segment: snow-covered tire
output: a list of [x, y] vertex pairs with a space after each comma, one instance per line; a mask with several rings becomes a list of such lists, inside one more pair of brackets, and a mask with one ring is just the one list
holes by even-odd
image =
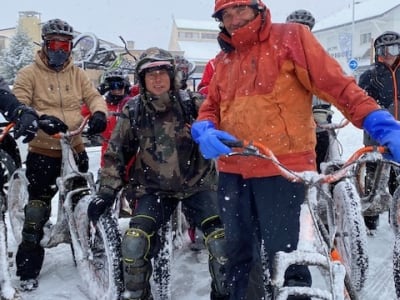
[[157, 293], [158, 297], [157, 299], [163, 300], [167, 300], [171, 299], [171, 275], [173, 252], [172, 227], [171, 220], [162, 226], [158, 232], [160, 239], [160, 249], [155, 256], [153, 260], [153, 279], [156, 286]]
[[28, 181], [25, 175], [25, 169], [19, 168], [12, 175], [8, 185], [7, 198], [7, 208], [9, 217], [9, 221], [14, 238], [17, 244], [20, 244], [22, 237], [22, 230], [24, 222], [25, 216], [24, 212], [24, 208], [28, 201], [29, 196], [28, 191]]
[[[116, 300], [120, 299], [123, 289], [121, 241], [121, 236], [117, 220], [113, 216], [109, 209], [102, 215], [96, 225], [96, 230], [94, 236], [90, 237], [90, 225], [87, 216], [87, 208], [92, 196], [84, 196], [76, 206], [74, 212], [78, 241], [73, 240], [75, 257], [79, 271], [84, 282], [84, 286], [90, 294], [91, 298], [98, 300]], [[94, 242], [89, 241], [94, 237]]]
[[394, 233], [395, 239], [394, 247], [393, 252], [393, 275], [395, 288], [398, 299], [400, 299], [400, 186], [395, 191], [392, 198], [392, 205], [390, 209], [390, 223]]
[[364, 285], [367, 275], [368, 267], [367, 234], [361, 210], [360, 198], [354, 185], [347, 179], [337, 182], [334, 188], [333, 194], [335, 209], [335, 216], [337, 228], [337, 233], [335, 239], [336, 246], [340, 254], [345, 268], [350, 280], [346, 283], [352, 285], [351, 289], [355, 289], [356, 291], [360, 291]]
[[17, 168], [16, 166], [16, 162], [14, 160], [7, 152], [2, 149], [0, 149], [0, 174], [1, 178], [0, 181], [2, 185], [1, 188], [3, 193], [6, 195], [8, 191], [9, 185], [9, 179], [10, 181], [12, 175]]
[[92, 33], [82, 33], [73, 39], [73, 49], [72, 54], [73, 52], [74, 62], [77, 64], [82, 64], [86, 62], [92, 62], [94, 59], [99, 47], [99, 42], [97, 37]]
[[395, 240], [393, 252], [393, 275], [394, 283], [396, 294], [398, 299], [400, 299], [400, 235], [398, 232], [395, 237]]

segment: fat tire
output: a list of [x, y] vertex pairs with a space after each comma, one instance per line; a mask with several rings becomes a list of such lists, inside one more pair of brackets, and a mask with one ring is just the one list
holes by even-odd
[[94, 34], [90, 33], [83, 33], [75, 37], [73, 41], [73, 50], [74, 62], [77, 64], [82, 64], [86, 62], [90, 62], [94, 61], [94, 60], [99, 48], [99, 42], [97, 38]]
[[395, 191], [392, 198], [392, 204], [390, 210], [390, 223], [394, 233], [395, 241], [393, 251], [393, 273], [394, 283], [396, 294], [398, 299], [400, 299], [400, 185]]
[[2, 177], [0, 181], [4, 183], [2, 187], [2, 191], [6, 196], [8, 189], [10, 180], [12, 175], [15, 171], [17, 169], [16, 164], [16, 163], [9, 153], [2, 149], [0, 149], [0, 162], [2, 171], [1, 174]]
[[[77, 225], [77, 231], [78, 241], [73, 241], [73, 243], [79, 242], [79, 246], [74, 246], [78, 269], [83, 274], [82, 279], [89, 277], [85, 273], [90, 275], [90, 282], [85, 282], [89, 292], [96, 291], [97, 295], [95, 295], [96, 299], [119, 300], [123, 290], [122, 266], [121, 237], [118, 222], [112, 214], [111, 210], [107, 209], [99, 219], [96, 225], [95, 241], [92, 245], [90, 242], [89, 229], [90, 225], [87, 216], [87, 207], [90, 200], [90, 195], [80, 199], [80, 203], [76, 206], [74, 214]], [[91, 253], [90, 258], [86, 254], [81, 261], [78, 256], [78, 250], [82, 250], [83, 253], [87, 254]], [[79, 205], [84, 202], [84, 205]]]
[[7, 195], [7, 209], [9, 217], [9, 221], [12, 233], [17, 244], [20, 244], [22, 239], [22, 232], [25, 216], [24, 212], [24, 208], [28, 201], [29, 196], [27, 186], [28, 188], [28, 181], [25, 175], [25, 169], [19, 168], [13, 173], [9, 182], [8, 190]]
[[367, 276], [368, 264], [369, 262], [366, 242], [367, 235], [361, 210], [360, 198], [354, 185], [347, 179], [337, 182], [334, 188], [333, 194], [335, 209], [335, 216], [337, 228], [337, 234], [335, 238], [336, 246], [342, 258], [344, 266], [349, 277], [345, 282], [346, 288], [350, 291], [359, 291], [363, 288]]
[[159, 230], [160, 244], [161, 245], [160, 249], [155, 256], [153, 260], [153, 279], [156, 286], [157, 294], [159, 300], [167, 300], [171, 299], [171, 267], [173, 254], [172, 227], [172, 219], [163, 225]]

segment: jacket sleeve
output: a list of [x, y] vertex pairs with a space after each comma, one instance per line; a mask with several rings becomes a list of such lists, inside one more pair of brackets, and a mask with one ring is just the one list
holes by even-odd
[[113, 131], [106, 151], [103, 156], [104, 162], [104, 166], [101, 170], [100, 183], [100, 190], [112, 190], [117, 191], [124, 186], [125, 168], [132, 156], [136, 155], [137, 149], [137, 145], [131, 125], [129, 117], [128, 107], [125, 107]]
[[[356, 83], [354, 77], [345, 75], [341, 67], [337, 61], [329, 55], [311, 32], [306, 28], [297, 24], [292, 24], [295, 25], [294, 32], [287, 33], [287, 38], [286, 45], [294, 62], [297, 76], [304, 87], [312, 93], [336, 106], [344, 115], [348, 119], [358, 128], [362, 128], [362, 124], [365, 117], [371, 112], [380, 108], [378, 104], [362, 89]], [[301, 45], [300, 52], [298, 45]]]

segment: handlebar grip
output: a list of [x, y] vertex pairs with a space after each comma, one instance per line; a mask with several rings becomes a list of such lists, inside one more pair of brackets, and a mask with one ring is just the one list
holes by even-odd
[[230, 140], [223, 139], [219, 140], [225, 145], [231, 148], [240, 148], [244, 147], [244, 145], [243, 141], [238, 140], [234, 141]]

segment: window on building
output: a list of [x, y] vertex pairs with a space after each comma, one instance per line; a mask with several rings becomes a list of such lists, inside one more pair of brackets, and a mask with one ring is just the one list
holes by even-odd
[[214, 40], [216, 39], [218, 34], [216, 33], [201, 33], [201, 39], [210, 39]]
[[198, 39], [200, 38], [200, 34], [197, 32], [190, 32], [186, 31], [184, 32], [180, 32], [178, 33], [178, 37], [179, 39], [188, 40], [193, 40]]
[[360, 35], [360, 45], [369, 44], [371, 43], [371, 39], [372, 37], [371, 33], [365, 33]]

